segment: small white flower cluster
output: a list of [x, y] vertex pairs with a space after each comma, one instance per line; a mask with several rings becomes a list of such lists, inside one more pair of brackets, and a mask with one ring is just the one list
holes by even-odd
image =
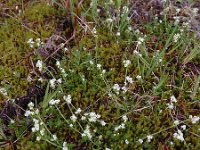
[[182, 35], [178, 33], [174, 35], [173, 38], [174, 43], [177, 43], [178, 39], [179, 40], [181, 36]]
[[58, 105], [60, 102], [60, 100], [58, 99], [56, 100], [52, 99], [49, 101], [49, 105], [52, 106]]
[[199, 9], [197, 8], [193, 8], [192, 10], [193, 16], [198, 16]]
[[116, 131], [118, 131], [120, 129], [125, 129], [125, 124], [123, 123], [113, 129]]
[[144, 42], [145, 39], [143, 37], [139, 37], [137, 42], [139, 46], [140, 45]]
[[115, 127], [115, 129], [113, 130], [118, 131], [120, 129], [125, 129], [125, 124], [128, 120], [128, 117], [125, 115], [122, 116], [123, 124], [122, 122], [119, 126]]
[[72, 122], [76, 122], [77, 118], [73, 113], [72, 117], [71, 115], [70, 118], [72, 121]]
[[95, 27], [94, 27], [91, 32], [92, 32], [92, 35], [93, 33], [95, 37], [97, 33], [97, 31]]
[[131, 61], [129, 60], [124, 60], [123, 63], [125, 68], [127, 68], [131, 63]]
[[112, 88], [113, 88], [113, 90], [117, 93], [115, 94], [119, 94], [120, 88], [121, 87], [117, 84], [114, 84]]
[[87, 125], [85, 130], [83, 131], [82, 136], [82, 137], [86, 137], [85, 136], [89, 138], [90, 140], [92, 138], [92, 134], [91, 134], [89, 125]]
[[64, 52], [68, 51], [68, 48], [63, 46], [65, 46], [64, 42], [63, 44], [62, 42], [61, 45], [60, 43], [61, 49], [62, 47]]
[[176, 26], [178, 24], [180, 23], [180, 17], [179, 16], [175, 16], [172, 18], [176, 21], [174, 22]]
[[60, 61], [56, 61], [56, 65], [61, 72], [64, 77], [68, 76], [67, 75], [64, 68], [61, 67]]
[[62, 149], [63, 150], [68, 150], [67, 143], [68, 142], [63, 142]]
[[183, 134], [181, 130], [178, 130], [177, 132], [173, 134], [173, 137], [181, 141], [185, 141], [184, 140]]
[[174, 123], [175, 127], [176, 126], [180, 124], [180, 121], [179, 120], [175, 120]]
[[85, 113], [84, 116], [88, 118], [89, 122], [95, 122], [102, 116], [100, 115], [95, 113], [95, 112], [91, 112], [89, 113]]
[[147, 142], [151, 142], [151, 141], [153, 138], [153, 136], [151, 135], [147, 135]]
[[36, 46], [39, 47], [44, 44], [43, 41], [42, 43], [40, 38], [38, 38], [34, 41], [36, 42], [34, 42], [33, 38], [31, 38], [26, 42], [29, 44], [30, 48], [33, 48], [35, 43], [36, 43]]
[[2, 95], [6, 97], [7, 95], [8, 97], [8, 94], [5, 88], [0, 88], [0, 92]]
[[51, 88], [54, 89], [55, 89], [56, 84], [61, 84], [62, 83], [62, 79], [61, 78], [57, 80], [54, 78], [49, 81], [50, 85]]
[[72, 99], [71, 96], [72, 95], [66, 95], [68, 96], [64, 95], [63, 98], [67, 103], [67, 104], [71, 104]]
[[198, 121], [199, 123], [200, 117], [196, 116], [189, 115], [189, 119], [191, 120], [192, 124], [196, 124]]
[[36, 66], [41, 73], [43, 67], [43, 63], [42, 60], [38, 60], [36, 64]]
[[[129, 76], [126, 76], [125, 80], [129, 83], [132, 84], [133, 83], [133, 79]], [[125, 84], [126, 86], [126, 83]]]
[[137, 56], [142, 57], [142, 55], [138, 50], [134, 50], [133, 53]]
[[40, 141], [43, 135], [44, 137], [45, 133], [45, 128], [43, 127], [43, 124], [45, 124], [34, 116], [39, 114], [39, 110], [38, 109], [34, 110], [34, 103], [32, 102], [31, 101], [28, 105], [29, 110], [26, 110], [25, 114], [23, 115], [27, 116], [25, 117], [32, 116], [34, 125], [33, 125], [32, 129], [31, 127], [32, 132], [38, 132], [39, 134], [36, 138], [37, 141]]
[[170, 97], [170, 103], [167, 103], [167, 108], [172, 110], [173, 108], [174, 110], [174, 103], [178, 102], [177, 101], [177, 100], [174, 95]]

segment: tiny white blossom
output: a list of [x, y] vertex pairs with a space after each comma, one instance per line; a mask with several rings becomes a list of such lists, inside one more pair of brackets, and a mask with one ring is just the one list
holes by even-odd
[[87, 124], [86, 128], [82, 134], [82, 137], [87, 136], [90, 140], [92, 137], [92, 136], [89, 129], [90, 128]]
[[53, 136], [52, 134], [53, 141], [56, 141], [57, 140], [57, 136], [54, 134]]
[[127, 122], [128, 120], [128, 118], [125, 114], [122, 118], [124, 122]]
[[181, 126], [182, 130], [186, 130], [186, 125], [183, 125]]
[[131, 63], [131, 61], [129, 60], [124, 60], [123, 63], [125, 68], [127, 68]]
[[151, 142], [151, 141], [153, 138], [153, 136], [151, 135], [147, 135], [147, 142]]
[[100, 124], [103, 126], [107, 125], [106, 124], [106, 122], [102, 120], [100, 120]]
[[172, 103], [167, 103], [167, 108], [172, 110], [173, 108], [174, 110], [174, 104]]
[[139, 139], [138, 141], [141, 145], [143, 143], [143, 139]]
[[42, 60], [38, 60], [36, 64], [36, 66], [39, 70], [41, 72], [43, 67], [43, 63]]
[[190, 115], [189, 117], [191, 120], [192, 124], [196, 124], [198, 121], [199, 123], [200, 117], [196, 116], [194, 116]]
[[63, 99], [68, 103], [66, 104], [71, 104], [72, 98], [71, 100], [71, 95], [67, 95], [69, 96], [63, 96]]
[[117, 91], [121, 90], [120, 89], [120, 86], [118, 84], [114, 84], [113, 89]]
[[56, 79], [54, 78], [49, 81], [50, 83], [50, 87], [54, 89], [55, 87], [55, 85]]
[[100, 69], [101, 69], [101, 64], [97, 64], [97, 68]]
[[82, 110], [79, 108], [78, 108], [75, 113], [75, 114], [79, 114]]
[[41, 139], [40, 135], [39, 137], [38, 135], [36, 138], [37, 141], [40, 141]]
[[77, 118], [74, 114], [69, 118], [74, 122], [76, 122]]
[[62, 147], [63, 145], [62, 150], [68, 150], [67, 143], [68, 142], [63, 142], [63, 143]]
[[130, 83], [132, 84], [133, 83], [133, 79], [129, 76], [126, 76], [126, 80]]
[[174, 126], [175, 124], [176, 126], [181, 122], [179, 120], [175, 120], [174, 122]]
[[181, 130], [177, 130], [179, 131], [175, 133], [174, 132], [173, 137], [181, 141], [184, 141], [183, 132], [182, 134]]
[[138, 76], [137, 74], [136, 79], [140, 80], [142, 78], [139, 74]]
[[60, 77], [57, 81], [58, 84], [61, 84], [62, 83], [62, 79]]
[[125, 143], [128, 144], [129, 144], [129, 142], [126, 138]]

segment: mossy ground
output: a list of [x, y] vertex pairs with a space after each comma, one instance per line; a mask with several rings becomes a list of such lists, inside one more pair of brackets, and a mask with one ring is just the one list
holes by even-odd
[[[196, 32], [171, 19], [172, 11], [170, 15], [164, 12], [156, 19], [152, 19], [137, 25], [130, 17], [131, 12], [125, 10], [130, 6], [130, 1], [110, 1], [106, 4], [101, 1], [94, 0], [92, 4], [88, 1], [79, 4], [75, 1], [69, 5], [66, 12], [63, 1], [55, 1], [54, 5], [45, 1], [27, 1], [22, 4], [17, 1], [9, 2], [2, 2], [3, 6], [10, 7], [9, 11], [5, 11], [1, 20], [0, 34], [2, 38], [0, 46], [1, 63], [0, 72], [1, 87], [5, 88], [8, 93], [7, 97], [2, 95], [3, 100], [14, 98], [24, 94], [27, 88], [33, 83], [43, 88], [47, 88], [41, 104], [35, 104], [36, 108], [29, 109], [34, 112], [37, 108], [39, 112], [32, 114], [30, 118], [15, 119], [15, 124], [9, 124], [10, 130], [16, 134], [17, 142], [13, 144], [19, 149], [61, 149], [65, 140], [69, 149], [139, 149], [191, 149], [198, 150], [200, 146], [200, 138], [199, 121], [193, 123], [190, 115], [199, 117], [199, 101], [200, 97], [199, 86], [199, 41]], [[65, 25], [74, 27], [65, 28], [74, 31], [63, 31], [58, 35], [63, 37], [63, 41], [51, 41], [58, 46], [53, 50], [59, 49], [57, 55], [45, 58], [36, 53], [31, 54], [37, 47], [30, 48], [27, 42], [30, 38], [39, 38], [45, 43], [56, 32], [60, 22], [59, 18], [66, 18], [66, 16], [71, 19], [65, 20]], [[101, 115], [101, 120], [95, 121], [80, 119], [90, 112], [95, 112]], [[34, 119], [41, 123], [39, 132], [31, 132], [36, 125]], [[43, 60], [42, 72], [36, 66], [37, 60]], [[68, 94], [73, 98], [71, 103], [65, 101]], [[59, 104], [51, 106], [51, 100], [59, 100]], [[174, 135], [183, 133], [184, 140], [179, 139]], [[167, 2], [164, 7], [169, 6], [169, 10], [175, 9]], [[16, 9], [16, 5], [22, 9], [21, 15]], [[71, 41], [67, 41], [75, 32], [75, 35]], [[26, 81], [31, 74], [32, 82]], [[77, 121], [72, 121], [74, 116], [78, 117]], [[106, 122], [105, 126], [100, 124], [102, 120]], [[54, 133], [58, 139], [52, 140]], [[81, 107], [81, 113], [75, 113]], [[44, 135], [40, 132], [43, 128], [45, 131]], [[128, 59], [131, 64], [125, 65]], [[92, 134], [91, 140], [88, 131]], [[55, 78], [54, 86], [51, 84]], [[117, 85], [121, 88], [118, 92]], [[5, 141], [12, 137], [8, 136]], [[133, 79], [128, 81], [127, 77]], [[87, 126], [91, 127], [86, 131]], [[169, 105], [174, 105], [171, 109]]]

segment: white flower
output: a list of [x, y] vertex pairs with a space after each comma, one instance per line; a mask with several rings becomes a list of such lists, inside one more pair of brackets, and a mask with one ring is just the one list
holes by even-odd
[[129, 142], [126, 138], [125, 143], [128, 144], [129, 144]]
[[11, 124], [14, 124], [16, 122], [12, 119], [10, 120]]
[[95, 27], [94, 27], [91, 32], [94, 34], [98, 33], [97, 32]]
[[28, 103], [28, 106], [30, 110], [32, 110], [34, 106], [34, 104], [35, 103], [32, 102]]
[[43, 127], [40, 131], [40, 133], [43, 137], [44, 136], [45, 130]]
[[181, 126], [182, 130], [186, 130], [186, 125], [183, 125]]
[[75, 114], [79, 114], [82, 110], [79, 108], [78, 108], [75, 113]]
[[122, 118], [124, 122], [127, 122], [128, 120], [128, 118], [125, 114]]
[[172, 110], [173, 108], [174, 110], [174, 104], [172, 103], [167, 103], [167, 108]]
[[123, 63], [125, 68], [127, 68], [131, 63], [131, 61], [129, 60], [124, 60]]
[[200, 117], [190, 115], [189, 117], [191, 120], [192, 124], [196, 124], [198, 121], [199, 123]]
[[56, 141], [57, 140], [57, 136], [54, 134], [53, 136], [52, 134], [53, 141]]
[[65, 47], [64, 50], [64, 52], [68, 51], [68, 48]]
[[[124, 94], [125, 93], [128, 91], [128, 88], [125, 86], [124, 85], [121, 89], [122, 89]], [[115, 93], [119, 94], [119, 92], [117, 92]]]
[[173, 137], [181, 141], [184, 141], [183, 132], [182, 134], [181, 130], [177, 130], [179, 131], [175, 133], [174, 132]]
[[136, 79], [140, 80], [142, 78], [139, 74], [138, 76], [137, 74]]
[[117, 90], [117, 94], [120, 89], [120, 86], [118, 84], [114, 84], [114, 86], [112, 87], [116, 92]]
[[175, 120], [174, 122], [174, 126], [175, 124], [176, 126], [181, 122], [179, 120]]
[[61, 65], [60, 62], [60, 61], [56, 61], [56, 65], [59, 69]]
[[53, 99], [49, 101], [49, 105], [53, 105], [51, 106], [55, 105], [57, 105], [61, 102], [60, 101], [59, 99], [55, 100]]
[[134, 50], [133, 53], [138, 56], [141, 57], [142, 57], [142, 54], [140, 53], [136, 50]]
[[23, 114], [27, 117], [31, 115], [31, 111], [29, 110], [25, 111], [25, 114]]
[[50, 87], [54, 89], [55, 87], [55, 85], [56, 79], [54, 78], [49, 81], [50, 83]]
[[66, 104], [71, 104], [72, 98], [71, 100], [71, 95], [67, 95], [69, 96], [63, 96], [63, 99], [68, 103]]
[[41, 73], [43, 65], [43, 64], [42, 60], [38, 60], [36, 64], [36, 66], [39, 70]]
[[94, 62], [91, 60], [89, 61], [90, 65], [94, 65]]
[[[101, 115], [94, 113], [96, 112], [91, 112], [88, 114], [89, 116], [88, 120], [91, 122], [96, 122], [98, 118], [99, 120], [100, 116]], [[87, 113], [86, 114], [87, 116]]]
[[106, 148], [105, 150], [112, 150], [110, 148]]
[[82, 115], [81, 120], [86, 120], [86, 118], [87, 117], [83, 116]]
[[62, 147], [63, 145], [62, 150], [68, 150], [67, 143], [65, 142], [63, 142], [63, 143]]
[[112, 18], [108, 18], [107, 17], [106, 22], [111, 23], [113, 22], [113, 19]]
[[86, 128], [82, 134], [82, 137], [87, 136], [90, 140], [92, 137], [92, 136], [89, 129], [90, 128], [87, 124]]
[[132, 84], [133, 83], [133, 79], [129, 76], [126, 76], [126, 80], [130, 83]]
[[173, 40], [176, 44], [181, 35], [178, 33], [173, 36]]
[[40, 141], [41, 139], [40, 135], [39, 137], [38, 135], [36, 138], [37, 141]]
[[138, 141], [141, 145], [143, 143], [143, 139], [139, 139]]
[[101, 69], [101, 64], [97, 64], [97, 68], [100, 69]]
[[74, 114], [69, 118], [74, 122], [78, 119], [77, 118]]
[[140, 37], [138, 39], [138, 44], [140, 45], [144, 42], [144, 38]]
[[153, 138], [153, 136], [151, 135], [147, 135], [147, 142], [151, 142], [151, 141]]
[[73, 124], [68, 125], [71, 127], [73, 127]]
[[60, 77], [57, 81], [58, 84], [61, 84], [62, 83], [62, 79]]
[[118, 36], [120, 36], [120, 32], [119, 31], [115, 34]]
[[100, 124], [103, 126], [107, 125], [106, 124], [106, 122], [102, 120], [100, 120]]
[[0, 88], [0, 92], [5, 96], [9, 95], [8, 94], [5, 88]]

